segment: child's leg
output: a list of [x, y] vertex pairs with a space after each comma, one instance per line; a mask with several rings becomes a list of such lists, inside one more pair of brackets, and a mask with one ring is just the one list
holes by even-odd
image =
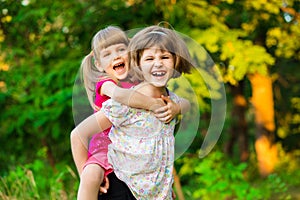
[[96, 200], [98, 197], [99, 189], [104, 177], [104, 169], [99, 166], [100, 165], [94, 164], [90, 164], [86, 166], [83, 171], [80, 178], [80, 182], [77, 199], [80, 200]]

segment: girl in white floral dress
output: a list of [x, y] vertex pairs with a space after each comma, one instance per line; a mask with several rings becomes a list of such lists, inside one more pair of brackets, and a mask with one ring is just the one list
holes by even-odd
[[[71, 133], [71, 137], [79, 142], [87, 143], [88, 139], [94, 134], [112, 125], [109, 135], [111, 142], [108, 149], [108, 158], [113, 167], [115, 175], [122, 181], [126, 183], [135, 198], [146, 200], [172, 199], [172, 186], [173, 180], [172, 173], [174, 161], [174, 131], [176, 119], [167, 124], [163, 123], [156, 118], [151, 111], [140, 109], [132, 108], [112, 100], [107, 100], [102, 106], [101, 110], [88, 118], [78, 125]], [[156, 26], [150, 26], [137, 33], [131, 40], [128, 49], [131, 61], [130, 60], [131, 67], [135, 70], [138, 77], [144, 80], [134, 88], [141, 93], [150, 97], [160, 98], [163, 95], [167, 96], [176, 103], [180, 103], [180, 98], [167, 90], [166, 85], [171, 78], [175, 78], [179, 76], [183, 73], [189, 73], [191, 66], [190, 58], [187, 47], [181, 38], [173, 31], [169, 29]]]

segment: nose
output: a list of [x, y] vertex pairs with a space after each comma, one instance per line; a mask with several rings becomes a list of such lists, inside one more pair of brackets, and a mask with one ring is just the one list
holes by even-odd
[[120, 58], [121, 57], [121, 53], [120, 53], [116, 51], [113, 53], [113, 59], [115, 60]]
[[157, 67], [161, 67], [162, 65], [162, 60], [160, 59], [155, 59], [154, 62], [154, 66]]

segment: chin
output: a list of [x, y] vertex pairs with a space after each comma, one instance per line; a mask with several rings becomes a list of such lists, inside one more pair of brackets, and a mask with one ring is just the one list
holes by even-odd
[[119, 75], [115, 76], [118, 80], [122, 80], [126, 79], [128, 74], [123, 74], [125, 75]]
[[152, 82], [151, 84], [154, 86], [159, 88], [160, 87], [165, 87], [166, 85], [166, 83], [162, 83]]

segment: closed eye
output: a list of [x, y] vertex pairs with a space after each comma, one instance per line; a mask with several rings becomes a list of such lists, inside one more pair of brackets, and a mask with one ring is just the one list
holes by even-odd
[[166, 52], [162, 54], [161, 58], [164, 59], [168, 59], [172, 57], [172, 55], [168, 52]]
[[106, 57], [110, 55], [110, 52], [104, 52], [102, 55], [102, 57]]
[[121, 48], [120, 47], [119, 52], [123, 52], [126, 51], [126, 48]]
[[154, 59], [152, 57], [148, 57], [144, 59], [147, 61], [150, 61]]

